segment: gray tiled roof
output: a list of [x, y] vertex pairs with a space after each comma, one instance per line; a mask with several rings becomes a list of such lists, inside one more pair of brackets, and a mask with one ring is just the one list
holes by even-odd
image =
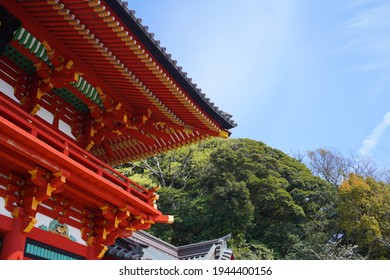
[[233, 251], [227, 247], [226, 241], [230, 238], [230, 235], [217, 239], [181, 246], [175, 246], [164, 241], [144, 231], [137, 231], [129, 238], [118, 238], [115, 245], [110, 246], [106, 253], [107, 257], [131, 260], [147, 259], [152, 260], [194, 260], [199, 259], [206, 260], [230, 260], [233, 254]]
[[108, 250], [106, 251], [106, 255], [111, 257], [114, 258], [130, 260], [139, 260], [143, 257], [144, 253], [143, 250], [148, 247], [146, 246], [136, 242], [130, 239], [126, 238], [118, 238], [115, 243], [114, 245], [109, 246]]

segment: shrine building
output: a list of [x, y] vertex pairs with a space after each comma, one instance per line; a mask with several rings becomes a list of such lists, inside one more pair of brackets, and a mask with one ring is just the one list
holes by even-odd
[[[147, 189], [121, 174], [112, 167], [156, 155], [213, 137], [227, 138], [230, 134], [229, 130], [236, 126], [231, 115], [217, 108], [177, 64], [135, 15], [121, 0], [0, 0], [0, 259], [82, 259], [121, 258], [125, 249], [130, 250], [133, 257], [142, 248], [144, 254], [154, 254], [148, 249], [161, 242], [144, 232], [156, 223], [173, 223], [173, 217], [160, 212], [156, 205], [158, 187]], [[226, 241], [222, 239], [183, 248], [164, 246], [171, 257], [179, 259], [184, 256], [222, 256], [217, 249]], [[197, 255], [188, 252], [192, 247], [201, 252]]]

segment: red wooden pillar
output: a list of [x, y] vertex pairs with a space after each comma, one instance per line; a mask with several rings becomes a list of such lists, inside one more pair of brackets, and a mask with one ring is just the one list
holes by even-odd
[[89, 245], [88, 247], [87, 260], [99, 260], [103, 258], [105, 251], [106, 253], [107, 247], [101, 244], [96, 244], [98, 245]]
[[27, 233], [23, 232], [23, 219], [19, 217], [20, 218], [14, 218], [12, 222], [12, 226], [10, 231], [4, 234], [1, 251], [0, 259], [15, 260], [23, 260], [24, 256], [24, 253], [26, 242]]
[[98, 260], [97, 255], [97, 250], [96, 246], [88, 246], [87, 258], [85, 259], [90, 260]]

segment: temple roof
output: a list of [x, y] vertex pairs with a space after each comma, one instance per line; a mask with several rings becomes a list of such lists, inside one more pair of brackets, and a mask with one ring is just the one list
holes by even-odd
[[[86, 1], [62, 0], [0, 0], [0, 158], [0, 178], [5, 188], [0, 188], [0, 197], [5, 197], [5, 208], [13, 214], [16, 208], [26, 214], [29, 229], [33, 226], [34, 220], [33, 216], [38, 212], [81, 230], [82, 239], [88, 243], [99, 247], [98, 258], [104, 253], [105, 246], [114, 244], [115, 239], [129, 237], [135, 231], [148, 229], [153, 223], [173, 223], [173, 217], [161, 214], [156, 205], [158, 187], [147, 189], [114, 170], [112, 166], [162, 153], [212, 137], [226, 137], [230, 135], [229, 129], [235, 126], [230, 115], [222, 112], [214, 106], [159, 45], [122, 2], [93, 0]], [[206, 254], [208, 258], [224, 257], [224, 251], [229, 257], [229, 250], [222, 249], [224, 242], [198, 244], [194, 247], [159, 246], [164, 243], [148, 235], [135, 233], [132, 239], [122, 239], [110, 248], [112, 254], [119, 257], [127, 256], [150, 258], [157, 254], [171, 252], [174, 258], [197, 258]], [[129, 256], [126, 251], [129, 246], [133, 248]]]
[[135, 10], [128, 10], [128, 3], [121, 0], [114, 0], [112, 1], [107, 1], [107, 3], [121, 18], [126, 24], [129, 29], [139, 38], [143, 45], [147, 47], [151, 54], [153, 54], [170, 74], [197, 102], [201, 106], [223, 125], [224, 129], [229, 129], [234, 128], [237, 124], [232, 119], [232, 115], [221, 110], [212, 102], [206, 96], [197, 86], [197, 84], [193, 83], [191, 78], [188, 77], [186, 72], [182, 71], [182, 67], [177, 65], [177, 61], [172, 59], [172, 55], [166, 52], [166, 48], [161, 46], [159, 41], [154, 38], [155, 34], [148, 31], [149, 27], [142, 24], [142, 19], [135, 17]]
[[106, 253], [106, 257], [111, 258], [134, 260], [146, 259], [153, 260], [228, 260], [233, 258], [233, 251], [227, 247], [227, 241], [230, 237], [230, 235], [215, 239], [181, 246], [175, 246], [160, 239], [142, 230], [140, 231], [134, 232], [132, 236], [128, 238], [121, 238], [117, 239], [115, 244], [109, 247]]
[[39, 109], [36, 105], [46, 109], [55, 115], [61, 112], [67, 118], [65, 122], [72, 127], [72, 136], [80, 146], [90, 152], [104, 162], [113, 165], [151, 156], [212, 137], [229, 137], [231, 128], [236, 126], [231, 115], [217, 108], [177, 64], [148, 30], [135, 16], [133, 11], [128, 10], [125, 3], [119, 0], [107, 1], [93, 0], [87, 1], [51, 0], [15, 1], [2, 3], [22, 24], [5, 50], [5, 55], [10, 61], [6, 63], [13, 69], [15, 64], [25, 70], [27, 75], [34, 77], [39, 76], [36, 97], [30, 88], [26, 93], [23, 88], [17, 93], [20, 100], [26, 100], [28, 95], [32, 108], [30, 114], [35, 115]]

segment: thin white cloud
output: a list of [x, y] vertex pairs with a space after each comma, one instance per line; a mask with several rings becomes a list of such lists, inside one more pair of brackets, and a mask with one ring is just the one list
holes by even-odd
[[341, 24], [338, 29], [338, 38], [342, 38], [341, 43], [329, 53], [339, 55], [347, 54], [356, 57], [352, 60], [346, 60], [351, 65], [347, 65], [343, 70], [362, 73], [378, 71], [387, 72], [390, 68], [390, 58], [389, 54], [390, 42], [390, 34], [388, 31], [390, 27], [390, 3], [378, 4], [378, 2], [361, 0], [363, 1], [356, 0], [351, 2], [357, 4], [368, 4], [353, 12], [352, 16]]
[[390, 125], [390, 112], [389, 112], [384, 115], [384, 116], [382, 121], [376, 126], [372, 132], [362, 143], [362, 145], [358, 152], [359, 156], [370, 156], [375, 149], [382, 138], [387, 129]]
[[383, 4], [373, 8], [364, 10], [356, 15], [348, 21], [344, 23], [344, 27], [348, 28], [365, 30], [373, 28], [384, 28], [389, 26], [390, 24], [389, 11], [390, 13], [390, 4]]
[[357, 66], [352, 68], [354, 71], [358, 71], [363, 73], [366, 72], [377, 70], [385, 70], [390, 68], [390, 60], [386, 60], [384, 61], [376, 61], [363, 64]]
[[373, 0], [351, 0], [347, 2], [346, 1], [345, 5], [340, 7], [337, 11], [340, 12], [347, 10], [353, 9], [357, 7], [368, 3]]

